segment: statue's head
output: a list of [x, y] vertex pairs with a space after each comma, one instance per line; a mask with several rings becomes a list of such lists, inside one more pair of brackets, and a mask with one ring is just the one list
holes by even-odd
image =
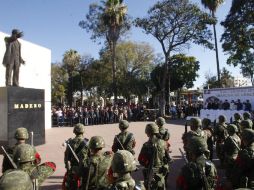
[[18, 38], [22, 37], [23, 36], [23, 32], [18, 29], [13, 29], [12, 32], [13, 37], [14, 35]]

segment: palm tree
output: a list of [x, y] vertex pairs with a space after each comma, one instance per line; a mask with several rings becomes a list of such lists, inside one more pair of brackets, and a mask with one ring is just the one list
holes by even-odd
[[125, 20], [127, 11], [127, 6], [123, 4], [123, 0], [107, 0], [105, 3], [105, 7], [103, 15], [103, 21], [105, 25], [107, 28], [106, 38], [111, 52], [112, 70], [113, 86], [114, 97], [115, 103], [117, 100], [117, 94], [116, 75], [116, 59], [115, 61], [116, 45], [117, 41], [119, 38], [122, 26], [125, 24]]
[[65, 52], [64, 55], [63, 62], [63, 66], [66, 70], [68, 74], [68, 105], [71, 106], [72, 106], [73, 98], [73, 74], [76, 70], [80, 63], [81, 57], [76, 50], [70, 49], [70, 50]]
[[[201, 2], [204, 6], [204, 7], [209, 9], [212, 15], [212, 17], [216, 18], [215, 17], [215, 13], [217, 9], [224, 1], [225, 0], [201, 0]], [[217, 74], [219, 85], [220, 83], [220, 79], [221, 81], [220, 74], [219, 60], [218, 51], [217, 39], [216, 28], [216, 23], [214, 23], [213, 26], [214, 33], [215, 45], [216, 56], [217, 70]]]

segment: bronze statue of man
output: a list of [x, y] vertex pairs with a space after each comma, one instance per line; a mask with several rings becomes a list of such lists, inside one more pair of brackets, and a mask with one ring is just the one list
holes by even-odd
[[[6, 49], [3, 60], [3, 64], [6, 68], [6, 76], [5, 74], [6, 80], [6, 86], [19, 86], [19, 70], [21, 62], [23, 64], [26, 62], [22, 59], [21, 54], [21, 45], [17, 38], [19, 38], [23, 36], [23, 32], [22, 32], [17, 29], [13, 29], [12, 31], [12, 35], [9, 37], [5, 37]], [[11, 80], [12, 77], [12, 82]]]

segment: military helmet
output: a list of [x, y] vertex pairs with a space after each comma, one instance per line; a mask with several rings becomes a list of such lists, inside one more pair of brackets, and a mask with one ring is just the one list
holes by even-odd
[[240, 124], [240, 125], [243, 129], [247, 128], [251, 129], [252, 127], [252, 121], [250, 120], [242, 120]]
[[190, 122], [190, 126], [199, 127], [202, 125], [201, 119], [197, 117], [193, 117], [192, 119], [191, 117], [189, 124]]
[[242, 140], [244, 140], [248, 142], [249, 143], [250, 143], [254, 142], [254, 130], [250, 129], [244, 129], [242, 132], [241, 136]]
[[218, 118], [219, 122], [222, 123], [227, 121], [225, 120], [227, 120], [225, 115], [220, 115]]
[[207, 118], [204, 118], [202, 121], [203, 128], [204, 127], [206, 127], [210, 125], [211, 124], [211, 120]]
[[129, 126], [129, 124], [127, 120], [121, 120], [119, 123], [119, 128], [122, 129], [127, 129]]
[[233, 134], [238, 132], [238, 130], [237, 126], [233, 124], [229, 124], [227, 127], [228, 132], [229, 134]]
[[118, 150], [114, 155], [112, 160], [111, 165], [113, 172], [114, 173], [125, 173], [130, 172], [136, 170], [136, 163], [134, 157], [129, 151], [125, 150]]
[[83, 134], [85, 131], [85, 126], [81, 123], [77, 123], [79, 124], [76, 124], [73, 130], [73, 133], [78, 134]]
[[157, 125], [154, 123], [150, 123], [146, 125], [145, 132], [147, 134], [155, 134], [159, 133], [159, 129]]
[[36, 152], [33, 146], [32, 146], [28, 144], [22, 144], [18, 145], [14, 150], [13, 157], [15, 163], [20, 164], [18, 163], [23, 163], [33, 161], [35, 160], [35, 156]]
[[88, 145], [90, 149], [100, 149], [105, 147], [105, 143], [104, 139], [100, 136], [94, 136], [90, 139], [89, 144], [90, 145]]
[[6, 171], [0, 179], [0, 189], [3, 190], [18, 190], [16, 189], [23, 190], [32, 190], [33, 188], [32, 180], [31, 179], [27, 172], [23, 171], [24, 170], [20, 170], [14, 169], [16, 170], [10, 170]]
[[187, 144], [187, 150], [192, 153], [196, 155], [201, 154], [207, 152], [209, 152], [208, 148], [207, 143], [204, 139], [205, 138], [194, 136], [191, 138], [190, 138]]
[[246, 119], [250, 119], [251, 118], [251, 114], [249, 112], [245, 112], [243, 113], [243, 117], [246, 121]]
[[241, 119], [241, 115], [239, 113], [235, 113], [234, 116], [235, 120], [237, 120]]
[[26, 128], [20, 127], [22, 128], [17, 128], [15, 132], [14, 138], [18, 140], [26, 140], [30, 137], [29, 136], [28, 132]]
[[156, 119], [156, 123], [158, 126], [162, 126], [166, 123], [164, 118], [163, 117], [159, 117]]

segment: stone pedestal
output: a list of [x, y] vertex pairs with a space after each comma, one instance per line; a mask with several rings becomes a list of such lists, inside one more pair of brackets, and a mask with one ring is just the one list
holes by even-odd
[[[15, 144], [16, 140], [14, 138], [14, 134], [16, 129], [20, 127], [27, 128], [29, 133], [33, 132], [34, 136], [34, 145], [40, 145], [45, 143], [45, 116], [44, 112], [45, 112], [44, 90], [18, 87], [0, 87], [0, 145], [6, 145], [11, 146]], [[27, 142], [28, 143], [32, 142], [30, 137]]]

